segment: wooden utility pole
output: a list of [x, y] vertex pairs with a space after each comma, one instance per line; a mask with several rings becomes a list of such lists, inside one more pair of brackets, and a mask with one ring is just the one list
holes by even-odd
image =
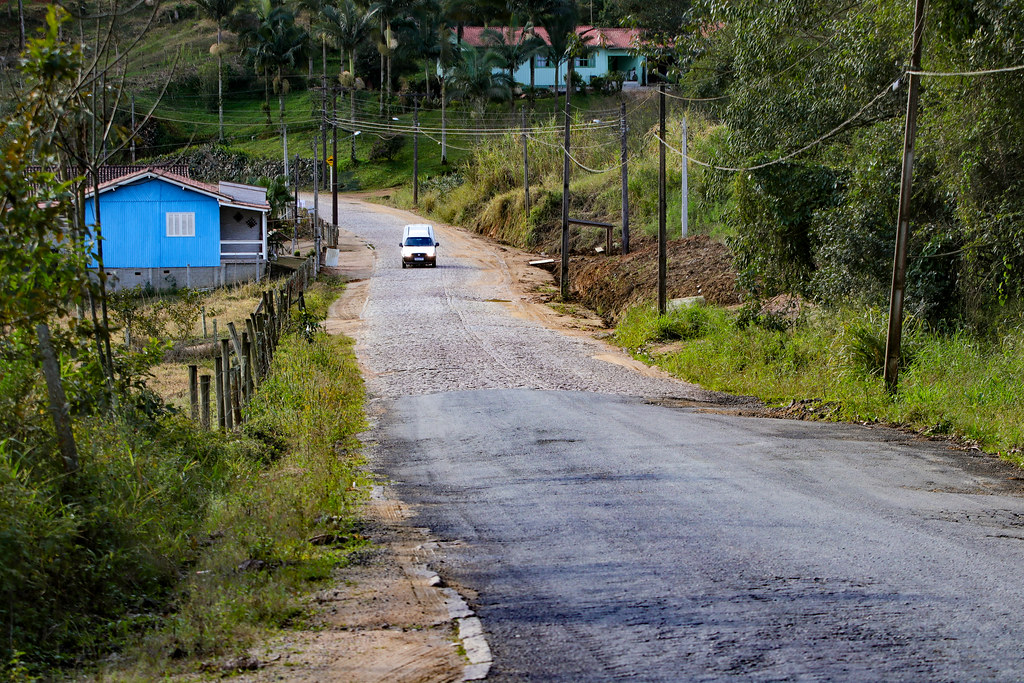
[[338, 95], [337, 90], [332, 89], [333, 93], [333, 113], [331, 125], [332, 131], [332, 162], [330, 166], [331, 172], [332, 198], [332, 224], [338, 225], [338, 189], [337, 168], [338, 164], [337, 141], [337, 99]]
[[297, 154], [295, 158], [294, 171], [295, 176], [293, 185], [294, 195], [294, 226], [292, 244], [292, 255], [297, 249], [297, 238], [299, 222], [299, 181], [298, 177], [299, 169], [299, 155]]
[[682, 118], [681, 150], [682, 154], [681, 167], [681, 237], [686, 238], [688, 234], [688, 162], [687, 119], [685, 113]]
[[283, 123], [282, 128], [283, 156], [284, 170], [284, 175], [286, 179], [286, 183], [290, 175], [289, 170], [287, 130], [287, 125]]
[[627, 134], [626, 111], [626, 105], [624, 100], [620, 105], [621, 163], [621, 184], [622, 228], [621, 237], [622, 244], [621, 251], [624, 255], [629, 253], [629, 211], [628, 188]]
[[925, 14], [925, 0], [916, 0], [911, 61], [910, 66], [908, 104], [907, 109], [900, 195], [887, 337], [884, 373], [885, 386], [894, 394], [898, 387], [898, 378], [902, 333], [907, 250], [914, 155], [918, 108], [920, 75], [913, 73], [920, 70]]
[[314, 277], [319, 273], [321, 265], [321, 231], [319, 221], [319, 169], [317, 155], [319, 141], [314, 135], [313, 146], [313, 199], [314, 203], [313, 214], [314, 246], [315, 251], [314, 266]]
[[351, 129], [350, 142], [350, 159], [353, 164], [357, 161], [356, 154], [356, 129], [355, 124], [356, 120], [355, 94], [356, 90], [354, 84], [350, 90], [350, 125]]
[[667, 273], [666, 197], [666, 113], [665, 84], [661, 83], [659, 87], [659, 170], [658, 229], [658, 307], [659, 315], [664, 315], [666, 311], [667, 299], [667, 289], [666, 285]]
[[570, 170], [570, 127], [571, 117], [570, 106], [573, 65], [573, 57], [569, 56], [568, 62], [564, 108], [564, 137], [563, 184], [562, 219], [561, 247], [560, 294], [563, 301], [568, 300], [570, 295], [569, 280], [569, 230]]
[[418, 112], [418, 105], [419, 95], [413, 95], [414, 104], [413, 131], [413, 202], [414, 206], [418, 206], [418, 197], [419, 191], [418, 172], [419, 168], [418, 159], [418, 131], [419, 127]]
[[[135, 139], [137, 131], [136, 124], [135, 94], [131, 94], [131, 133], [132, 135], [130, 144], [131, 160], [132, 164], [136, 164], [136, 144]], [[222, 133], [220, 137], [224, 137]]]
[[529, 175], [528, 142], [526, 108], [521, 111], [521, 122], [523, 153], [524, 194], [524, 214], [528, 222], [531, 208], [530, 196]]

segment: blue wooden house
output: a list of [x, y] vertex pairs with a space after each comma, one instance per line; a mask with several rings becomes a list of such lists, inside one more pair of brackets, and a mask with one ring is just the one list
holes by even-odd
[[[199, 182], [182, 175], [147, 166], [103, 183], [98, 187], [105, 267], [116, 289], [148, 284], [157, 289], [180, 287], [207, 288], [262, 278], [268, 269], [267, 224], [270, 210], [265, 188], [226, 182], [215, 185]], [[86, 205], [86, 223], [95, 224], [95, 207], [90, 191]]]
[[[640, 29], [624, 28], [602, 28], [583, 25], [576, 28], [576, 32], [589, 49], [588, 54], [575, 60], [574, 69], [587, 84], [595, 76], [605, 77], [614, 72], [620, 72], [626, 77], [625, 88], [647, 83], [647, 65], [645, 57], [634, 53], [643, 33]], [[545, 55], [532, 56], [534, 85], [539, 88], [564, 88], [567, 71], [567, 61], [556, 63]], [[511, 32], [509, 28], [499, 27], [465, 26], [463, 30], [462, 40], [467, 44], [483, 50], [492, 44], [487, 31], [503, 34], [506, 42], [513, 43], [522, 41], [522, 31]], [[530, 62], [526, 61], [514, 71], [513, 77], [517, 84], [527, 87], [530, 83]], [[551, 44], [546, 29], [538, 26], [532, 30], [545, 44]]]

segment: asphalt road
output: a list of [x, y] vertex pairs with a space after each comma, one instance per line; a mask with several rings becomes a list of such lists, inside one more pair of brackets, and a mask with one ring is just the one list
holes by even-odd
[[514, 300], [497, 266], [465, 246], [465, 238], [443, 233], [438, 269], [401, 270], [398, 262], [402, 219], [346, 203], [341, 222], [378, 246], [358, 347], [377, 418], [370, 461], [417, 513], [412, 522], [446, 541], [433, 569], [467, 596], [482, 620], [495, 658], [489, 681], [715, 680], [1022, 680], [1024, 667], [1019, 634], [1024, 631], [1024, 596], [1018, 576], [1024, 544], [1024, 503], [1016, 471], [978, 454], [958, 452], [886, 429], [741, 417], [669, 398], [714, 399], [690, 385], [646, 376], [595, 358], [596, 345], [546, 329], [496, 302]]

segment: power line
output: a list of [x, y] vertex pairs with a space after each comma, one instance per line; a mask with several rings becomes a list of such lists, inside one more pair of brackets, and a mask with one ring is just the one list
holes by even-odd
[[724, 167], [701, 161], [683, 153], [680, 149], [674, 147], [657, 134], [653, 136], [663, 143], [666, 148], [684, 157], [689, 161], [701, 166], [720, 171], [733, 172], [743, 172], [756, 170], [780, 163], [788, 160], [818, 145], [844, 129], [860, 117], [863, 113], [887, 94], [896, 90], [900, 81], [898, 80], [887, 86], [852, 116], [828, 132], [804, 146], [790, 153], [767, 162], [745, 167]]
[[927, 77], [970, 77], [1020, 71], [1024, 69], [1024, 65], [1017, 65], [1017, 66], [962, 72], [945, 72], [915, 71], [907, 71], [906, 74]]

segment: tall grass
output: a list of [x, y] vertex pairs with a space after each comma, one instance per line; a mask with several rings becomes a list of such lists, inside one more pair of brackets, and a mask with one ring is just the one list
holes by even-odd
[[[124, 649], [120, 662], [103, 672], [111, 678], [150, 680], [186, 665], [190, 657], [205, 657], [242, 648], [259, 632], [292, 624], [306, 613], [302, 595], [341, 566], [365, 543], [358, 531], [357, 510], [362, 494], [359, 447], [354, 435], [362, 429], [362, 385], [349, 340], [316, 333], [310, 342], [294, 332], [283, 337], [270, 374], [247, 409], [249, 419], [242, 434], [203, 433], [189, 419], [167, 408], [143, 387], [123, 394], [116, 412], [92, 411], [84, 402], [95, 383], [88, 363], [64, 365], [81, 467], [76, 473], [65, 474], [46, 418], [40, 377], [31, 362], [5, 359], [0, 367], [0, 629], [0, 679], [45, 675]], [[339, 290], [337, 283], [317, 283], [306, 295], [313, 315], [322, 315]]]
[[651, 307], [637, 307], [626, 313], [616, 333], [616, 340], [636, 355], [659, 365], [675, 375], [709, 389], [759, 397], [769, 403], [780, 404], [795, 400], [816, 399], [831, 405], [831, 418], [904, 424], [928, 433], [955, 435], [976, 441], [983, 447], [1022, 462], [1018, 452], [1024, 444], [1024, 330], [1012, 328], [996, 340], [982, 341], [963, 333], [949, 335], [913, 326], [905, 332], [904, 355], [908, 362], [900, 377], [900, 390], [894, 397], [886, 392], [880, 371], [880, 339], [884, 339], [883, 317], [878, 311], [850, 310], [819, 311], [787, 327], [771, 321], [717, 308], [706, 308], [700, 334], [666, 347], [664, 330], [688, 325], [684, 317], [695, 315], [682, 310], [660, 317]]
[[[547, 132], [535, 132], [527, 141], [532, 202], [529, 216], [523, 211], [523, 138], [516, 130], [499, 137], [482, 139], [458, 168], [464, 182], [456, 186], [422, 187], [419, 207], [433, 218], [464, 226], [523, 248], [555, 248], [560, 224], [563, 164], [561, 116], [553, 115], [546, 120], [536, 119], [533, 125]], [[573, 164], [570, 202], [572, 215], [616, 223], [621, 221], [620, 135], [618, 126], [594, 127], [594, 114], [578, 111], [571, 146], [573, 156], [585, 169]], [[654, 102], [630, 102], [629, 193], [631, 220], [635, 236], [656, 235], [657, 224], [658, 141], [651, 126]], [[724, 235], [728, 230], [723, 220], [725, 202], [724, 185], [716, 173], [697, 166], [690, 169], [690, 234]], [[728, 145], [723, 129], [696, 113], [689, 114], [690, 143], [707, 158], [721, 160]], [[670, 189], [681, 187], [682, 157], [670, 152], [667, 165], [669, 236], [680, 234], [682, 195]], [[588, 249], [604, 242], [599, 230], [588, 234], [574, 230], [574, 248]], [[670, 144], [678, 144], [682, 131], [679, 112], [672, 113], [667, 134]], [[394, 194], [394, 201], [405, 208], [411, 207], [411, 194], [407, 186]], [[619, 116], [613, 114], [605, 122], [616, 122]]]
[[[143, 678], [174, 668], [173, 659], [203, 657], [241, 650], [259, 633], [300, 622], [306, 612], [303, 597], [316, 584], [325, 580], [366, 542], [358, 532], [358, 509], [365, 491], [360, 450], [354, 435], [363, 429], [362, 382], [352, 352], [352, 340], [317, 332], [309, 343], [300, 333], [285, 335], [275, 355], [272, 372], [248, 407], [246, 435], [269, 446], [264, 458], [231, 471], [232, 486], [214, 499], [204, 525], [206, 547], [183, 583], [177, 587], [174, 613], [140, 648], [140, 668], [120, 675]], [[318, 284], [307, 295], [307, 302], [324, 310], [333, 297], [332, 287]]]

